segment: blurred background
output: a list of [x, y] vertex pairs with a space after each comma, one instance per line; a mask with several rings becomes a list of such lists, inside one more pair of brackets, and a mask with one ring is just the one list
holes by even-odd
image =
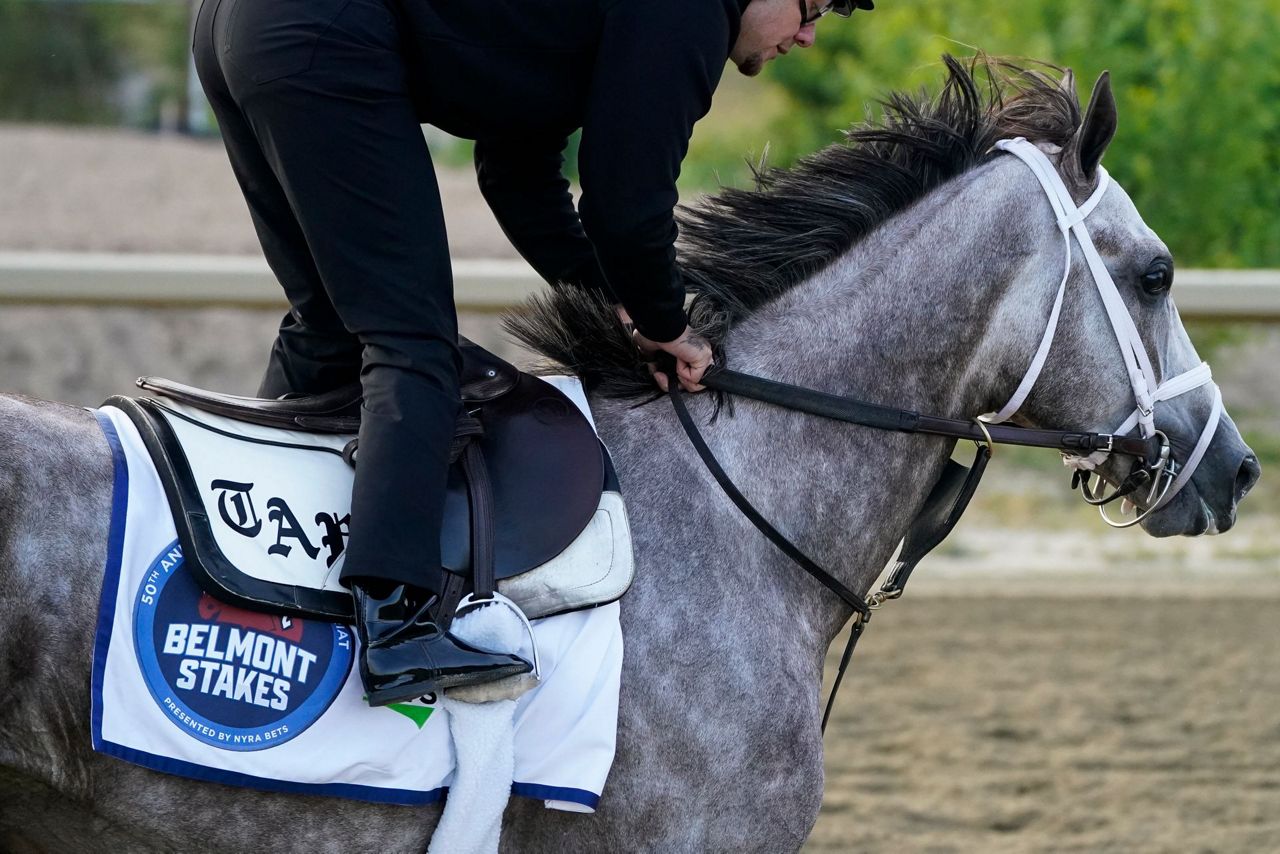
[[[861, 647], [828, 738], [828, 793], [810, 850], [1157, 850], [1280, 851], [1280, 479], [1280, 114], [1280, 0], [1021, 0], [1017, 2], [882, 0], [874, 12], [820, 22], [816, 47], [787, 55], [751, 81], [727, 68], [711, 114], [698, 125], [680, 185], [686, 203], [721, 186], [748, 186], [751, 164], [783, 165], [839, 139], [840, 130], [878, 114], [877, 100], [890, 90], [939, 87], [941, 54], [988, 53], [1044, 60], [1073, 68], [1083, 97], [1100, 71], [1112, 71], [1121, 127], [1105, 163], [1176, 256], [1190, 335], [1215, 372], [1230, 411], [1262, 461], [1264, 476], [1226, 537], [1156, 541], [1137, 531], [1108, 530], [1067, 488], [1067, 476], [1053, 453], [1001, 449], [966, 521], [918, 573], [908, 596], [879, 614]], [[130, 389], [134, 376], [152, 373], [237, 393], [253, 393], [282, 308], [189, 62], [189, 29], [196, 8], [183, 0], [0, 0], [0, 390], [87, 405]], [[500, 337], [497, 316], [535, 287], [475, 190], [468, 144], [425, 128], [439, 171], [455, 260], [463, 332], [516, 360], [524, 357]]]

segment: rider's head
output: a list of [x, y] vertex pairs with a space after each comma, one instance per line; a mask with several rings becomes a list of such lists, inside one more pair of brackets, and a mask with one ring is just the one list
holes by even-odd
[[752, 76], [759, 74], [765, 63], [797, 46], [808, 47], [814, 43], [816, 20], [829, 11], [847, 17], [855, 8], [872, 9], [873, 0], [751, 0], [743, 11], [739, 35], [729, 56], [743, 75]]

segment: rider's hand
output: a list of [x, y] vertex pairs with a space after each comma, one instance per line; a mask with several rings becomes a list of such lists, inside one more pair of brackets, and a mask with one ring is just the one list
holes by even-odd
[[[683, 333], [673, 341], [662, 343], [650, 341], [637, 331], [632, 332], [634, 344], [648, 357], [660, 352], [665, 352], [675, 357], [677, 369], [676, 374], [683, 389], [689, 392], [698, 392], [705, 389], [700, 382], [706, 370], [714, 364], [712, 349], [707, 340], [687, 326]], [[668, 391], [668, 376], [657, 369], [651, 362], [648, 367], [657, 384], [664, 392]]]

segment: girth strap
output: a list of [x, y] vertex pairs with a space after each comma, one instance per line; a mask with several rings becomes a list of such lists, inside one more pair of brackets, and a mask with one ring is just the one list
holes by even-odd
[[471, 441], [462, 453], [462, 465], [468, 490], [471, 518], [471, 539], [470, 548], [474, 599], [490, 599], [495, 589], [494, 569], [496, 530], [492, 485], [481, 449], [477, 441]]

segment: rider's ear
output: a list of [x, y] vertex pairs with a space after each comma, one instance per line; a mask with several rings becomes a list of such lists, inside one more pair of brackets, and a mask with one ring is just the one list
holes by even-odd
[[1117, 109], [1110, 83], [1109, 72], [1104, 71], [1096, 81], [1082, 125], [1068, 145], [1069, 153], [1074, 157], [1082, 175], [1087, 179], [1092, 178], [1105, 151], [1114, 136], [1117, 126]]

